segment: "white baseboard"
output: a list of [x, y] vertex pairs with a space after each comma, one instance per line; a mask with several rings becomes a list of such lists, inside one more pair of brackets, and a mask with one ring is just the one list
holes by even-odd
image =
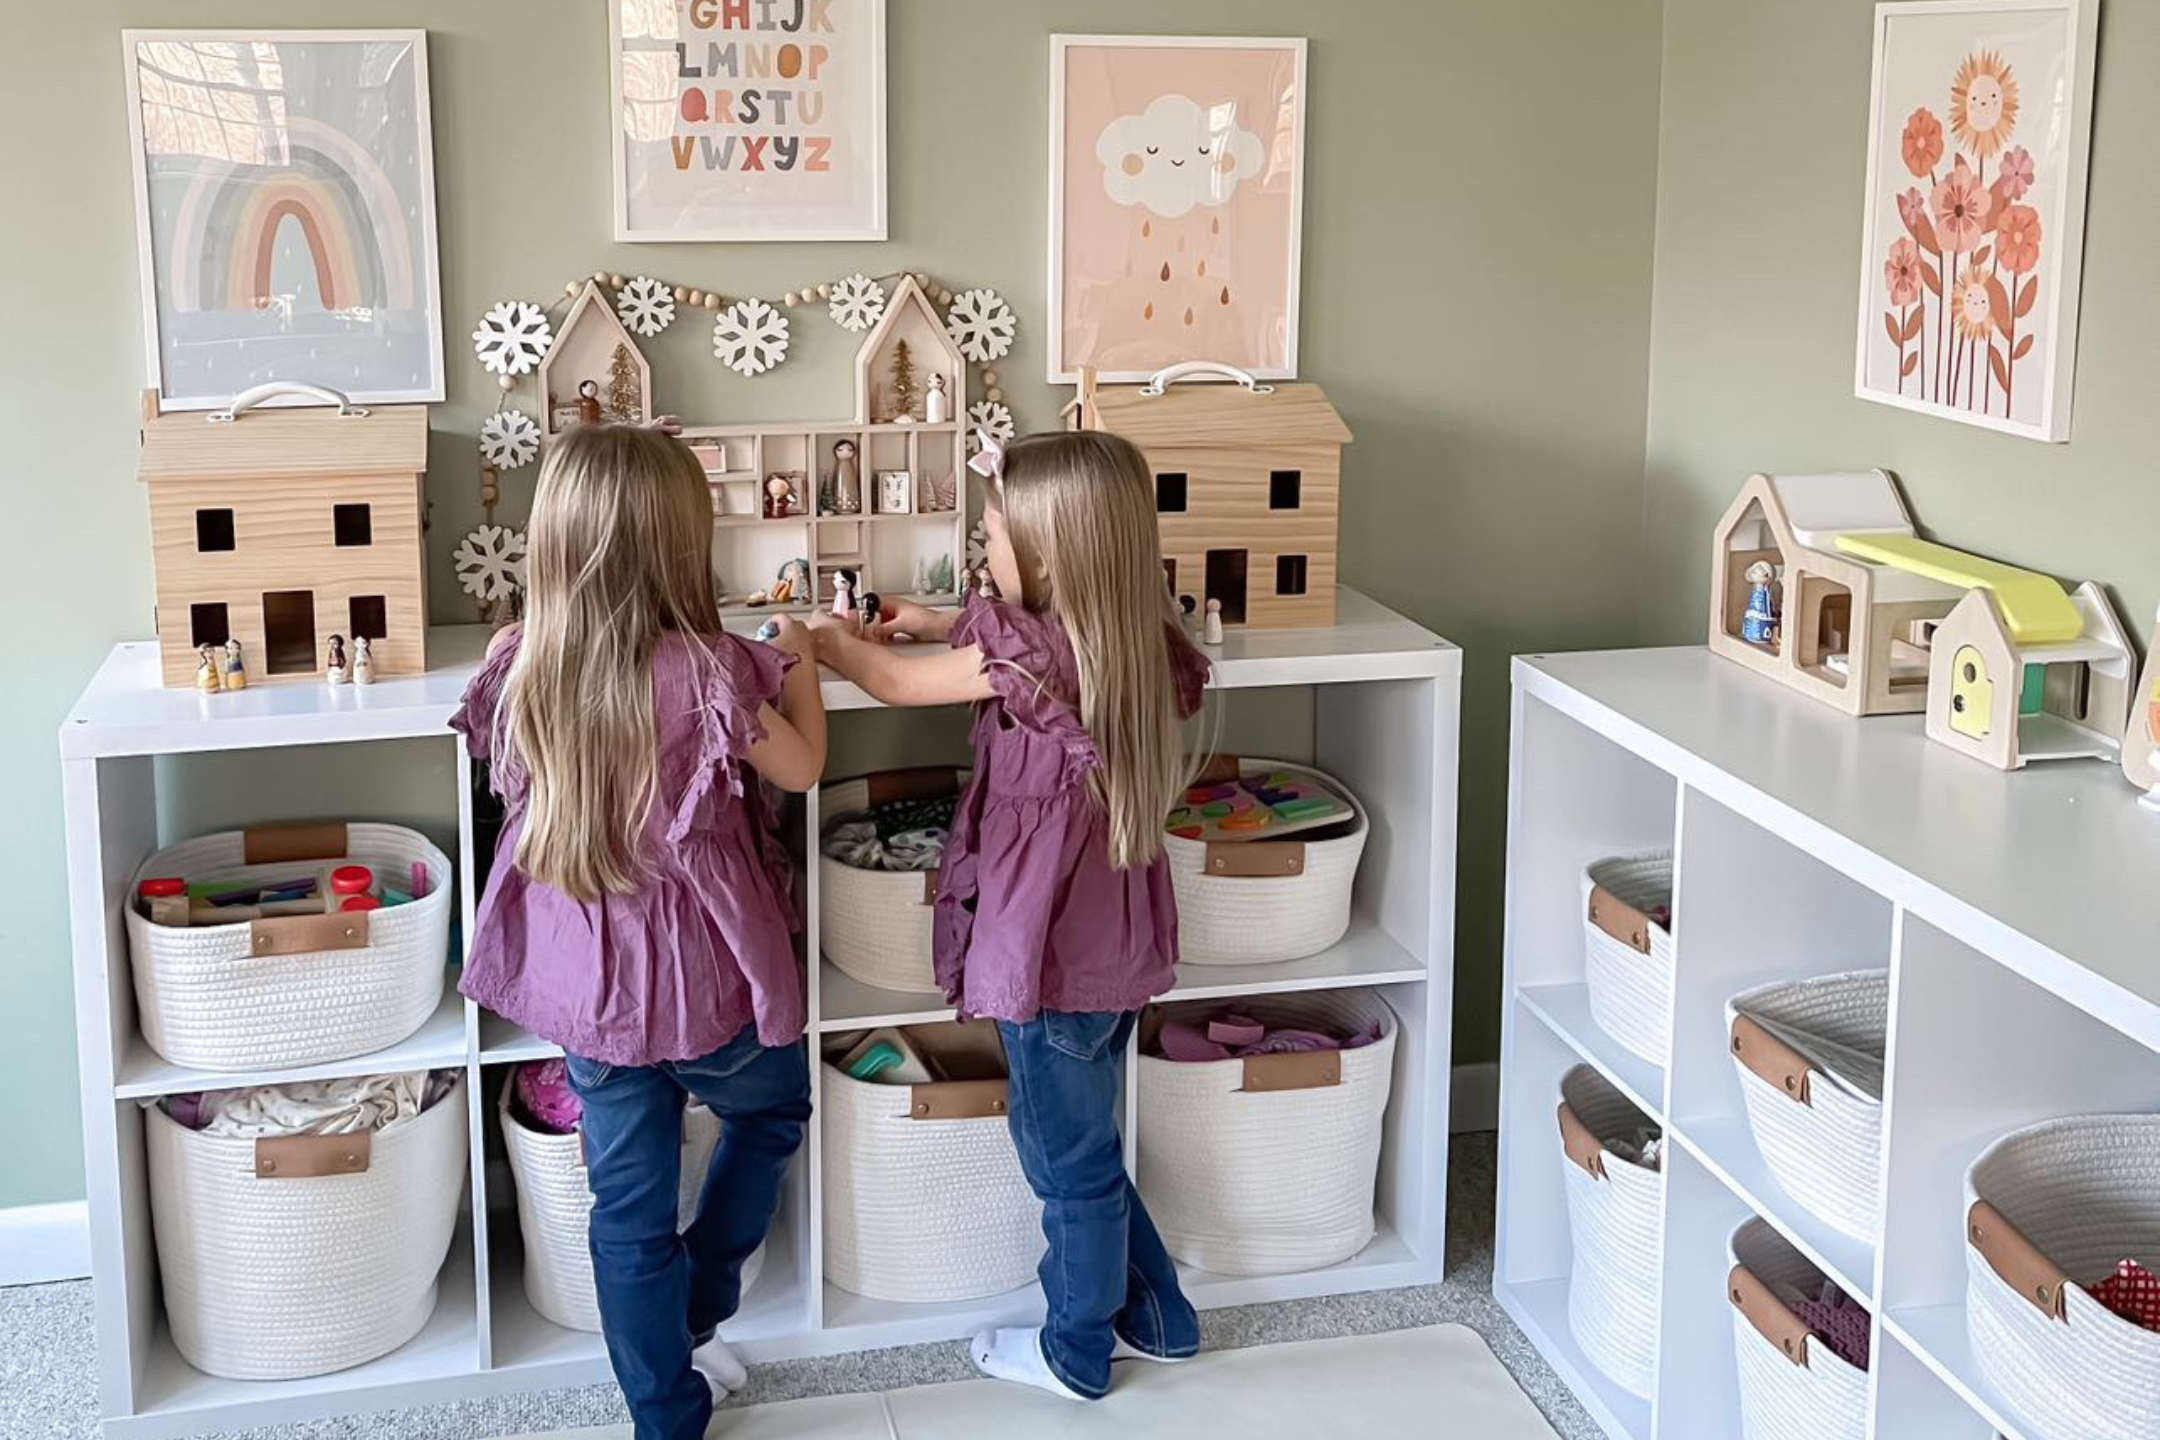
[[1450, 1096], [1450, 1133], [1492, 1131], [1498, 1129], [1499, 1067], [1496, 1061], [1456, 1065], [1452, 1070]]
[[0, 1286], [24, 1285], [87, 1277], [90, 1273], [87, 1201], [74, 1201], [0, 1209]]

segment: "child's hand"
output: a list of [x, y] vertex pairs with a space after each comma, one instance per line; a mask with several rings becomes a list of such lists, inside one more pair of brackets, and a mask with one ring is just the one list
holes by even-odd
[[770, 622], [775, 628], [775, 634], [766, 643], [799, 659], [815, 661], [815, 641], [811, 632], [792, 615], [774, 615]]
[[933, 638], [938, 632], [939, 618], [935, 612], [913, 601], [895, 600], [886, 602], [880, 617], [866, 629], [866, 636], [881, 643], [888, 643], [900, 636], [922, 639]]

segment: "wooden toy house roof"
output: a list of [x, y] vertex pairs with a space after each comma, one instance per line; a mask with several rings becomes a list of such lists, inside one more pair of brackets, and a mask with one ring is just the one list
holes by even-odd
[[1278, 384], [1271, 393], [1258, 394], [1232, 384], [1210, 383], [1172, 386], [1158, 396], [1143, 395], [1138, 387], [1100, 387], [1071, 403], [1082, 406], [1091, 397], [1095, 414], [1082, 417], [1087, 428], [1109, 430], [1145, 448], [1197, 444], [1218, 445], [1347, 444], [1353, 436], [1320, 387], [1313, 384]]
[[426, 406], [375, 407], [364, 415], [341, 415], [328, 408], [252, 409], [233, 421], [213, 422], [200, 412], [175, 412], [145, 421], [138, 475], [145, 482], [205, 479], [271, 479], [301, 475], [418, 474], [426, 469], [428, 433]]
[[[966, 359], [931, 302], [911, 275], [900, 276], [878, 321], [866, 333], [856, 352], [856, 422], [868, 422], [872, 417], [871, 393], [875, 364], [893, 331], [911, 314], [918, 323], [914, 328], [918, 336], [927, 331], [940, 351], [937, 356], [912, 355], [916, 366], [948, 371], [956, 380], [965, 375]], [[956, 410], [964, 411], [965, 406], [957, 395], [952, 399]]]

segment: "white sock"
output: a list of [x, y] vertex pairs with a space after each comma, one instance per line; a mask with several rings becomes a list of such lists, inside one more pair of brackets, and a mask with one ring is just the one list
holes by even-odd
[[1042, 1352], [1040, 1327], [990, 1329], [979, 1332], [970, 1343], [971, 1360], [988, 1377], [1028, 1385], [1067, 1399], [1082, 1400], [1086, 1398], [1071, 1388], [1051, 1370]]
[[1139, 1360], [1160, 1364], [1179, 1364], [1195, 1357], [1187, 1356], [1164, 1356], [1145, 1351], [1129, 1343], [1121, 1336], [1115, 1336], [1112, 1361]]
[[742, 1388], [748, 1380], [747, 1368], [718, 1335], [692, 1351], [691, 1360], [693, 1367], [706, 1378], [717, 1399]]

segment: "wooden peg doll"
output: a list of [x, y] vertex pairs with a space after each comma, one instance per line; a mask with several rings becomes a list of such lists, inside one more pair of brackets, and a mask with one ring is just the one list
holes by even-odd
[[342, 685], [348, 682], [348, 664], [346, 648], [342, 635], [334, 633], [328, 639], [326, 663], [326, 682], [332, 685]]
[[1210, 598], [1206, 601], [1203, 637], [1204, 644], [1219, 645], [1224, 642], [1224, 632], [1221, 601], [1216, 598]]
[[835, 572], [833, 586], [832, 613], [843, 620], [852, 619], [855, 611], [854, 580], [852, 571], [844, 569]]
[[354, 638], [351, 670], [353, 684], [366, 686], [372, 684], [375, 677], [370, 642], [367, 636], [359, 635]]
[[206, 693], [216, 693], [222, 689], [222, 667], [210, 644], [205, 643], [198, 647], [198, 666], [196, 681], [198, 689]]
[[240, 642], [237, 638], [228, 638], [224, 648], [223, 665], [223, 688], [230, 691], [246, 689], [247, 681]]
[[587, 379], [579, 383], [576, 403], [579, 422], [583, 424], [599, 424], [602, 418], [602, 409], [596, 380]]

